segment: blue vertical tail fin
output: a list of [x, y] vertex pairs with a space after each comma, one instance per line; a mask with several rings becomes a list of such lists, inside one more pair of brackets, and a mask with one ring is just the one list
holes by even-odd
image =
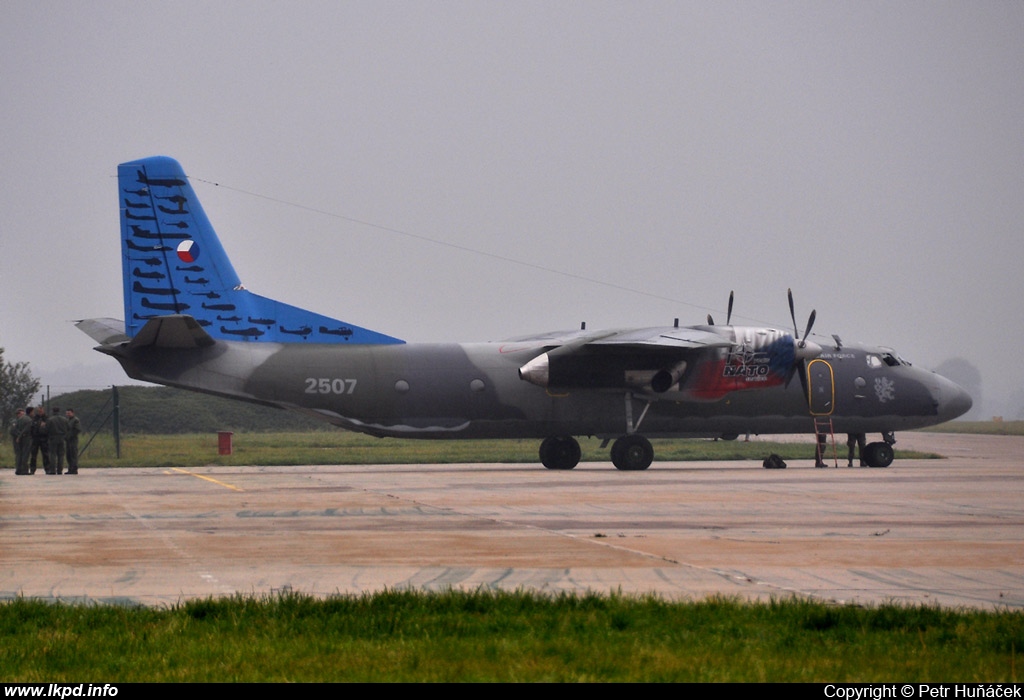
[[159, 156], [123, 163], [118, 168], [126, 336], [133, 338], [150, 319], [177, 314], [191, 315], [211, 337], [221, 340], [303, 343], [391, 344], [404, 341], [254, 294], [244, 288], [179, 163], [171, 158]]

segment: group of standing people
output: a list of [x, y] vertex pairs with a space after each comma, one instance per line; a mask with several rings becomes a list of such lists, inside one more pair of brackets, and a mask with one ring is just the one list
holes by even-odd
[[14, 449], [17, 475], [35, 474], [37, 467], [37, 457], [41, 454], [43, 467], [46, 474], [63, 474], [66, 460], [67, 474], [78, 474], [78, 439], [81, 432], [81, 424], [73, 409], [68, 409], [64, 414], [59, 407], [53, 407], [51, 416], [47, 417], [44, 407], [30, 408], [19, 409], [9, 431]]
[[[866, 435], [863, 433], [848, 433], [847, 445], [848, 447], [848, 467], [853, 467], [854, 463], [855, 453], [859, 461], [859, 466], [863, 467], [867, 466], [863, 455], [866, 442]], [[817, 434], [817, 440], [815, 460], [815, 468], [825, 468], [828, 466], [824, 460], [826, 452], [826, 445], [827, 433], [822, 432]]]

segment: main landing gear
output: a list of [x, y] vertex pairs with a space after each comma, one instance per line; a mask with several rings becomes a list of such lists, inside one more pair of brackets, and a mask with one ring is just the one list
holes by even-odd
[[[654, 451], [649, 440], [636, 432], [651, 406], [652, 401], [646, 398], [638, 418], [634, 421], [633, 393], [625, 392], [625, 413], [627, 433], [616, 439], [611, 448], [611, 461], [617, 469], [625, 471], [638, 471], [645, 470], [653, 463]], [[539, 453], [541, 462], [547, 469], [562, 470], [572, 470], [579, 462], [581, 455], [581, 449], [575, 438], [567, 435], [548, 437], [541, 442]], [[600, 447], [605, 448], [608, 439]]]
[[[654, 451], [650, 441], [641, 435], [631, 434], [616, 439], [611, 448], [611, 461], [617, 469], [625, 471], [636, 471], [645, 470], [653, 463]], [[578, 441], [570, 436], [551, 436], [541, 442], [539, 453], [541, 462], [546, 468], [556, 470], [571, 470], [579, 463], [581, 451]]]
[[617, 469], [625, 471], [634, 471], [645, 470], [653, 463], [654, 451], [650, 441], [641, 435], [631, 434], [616, 439], [611, 448], [611, 458], [614, 465]]
[[543, 440], [540, 446], [539, 453], [541, 462], [546, 468], [556, 470], [572, 470], [578, 463], [581, 456], [581, 449], [577, 440], [570, 436], [552, 436]]

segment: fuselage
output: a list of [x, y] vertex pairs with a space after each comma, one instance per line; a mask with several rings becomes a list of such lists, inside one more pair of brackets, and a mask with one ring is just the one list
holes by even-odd
[[970, 409], [971, 399], [960, 387], [933, 372], [909, 365], [889, 349], [856, 345], [827, 348], [807, 363], [806, 385], [796, 377], [772, 387], [751, 383], [749, 390], [731, 390], [716, 398], [694, 399], [694, 386], [703, 370], [726, 355], [724, 349], [705, 349], [668, 390], [656, 392], [625, 380], [618, 384], [603, 377], [595, 386], [540, 387], [521, 378], [520, 369], [547, 350], [542, 341], [477, 343], [471, 344], [325, 345], [218, 341], [210, 347], [192, 350], [108, 347], [103, 350], [119, 359], [130, 377], [300, 411], [342, 427], [375, 435], [426, 438], [541, 438], [554, 435], [613, 437], [637, 430], [650, 437], [688, 437], [813, 432], [813, 415], [830, 417], [835, 432], [875, 433], [919, 428], [947, 421]]

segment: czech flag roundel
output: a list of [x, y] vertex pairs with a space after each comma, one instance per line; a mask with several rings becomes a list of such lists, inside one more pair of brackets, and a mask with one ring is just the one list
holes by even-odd
[[182, 262], [190, 263], [195, 262], [199, 256], [199, 245], [193, 240], [185, 240], [180, 243], [177, 248], [177, 255]]

